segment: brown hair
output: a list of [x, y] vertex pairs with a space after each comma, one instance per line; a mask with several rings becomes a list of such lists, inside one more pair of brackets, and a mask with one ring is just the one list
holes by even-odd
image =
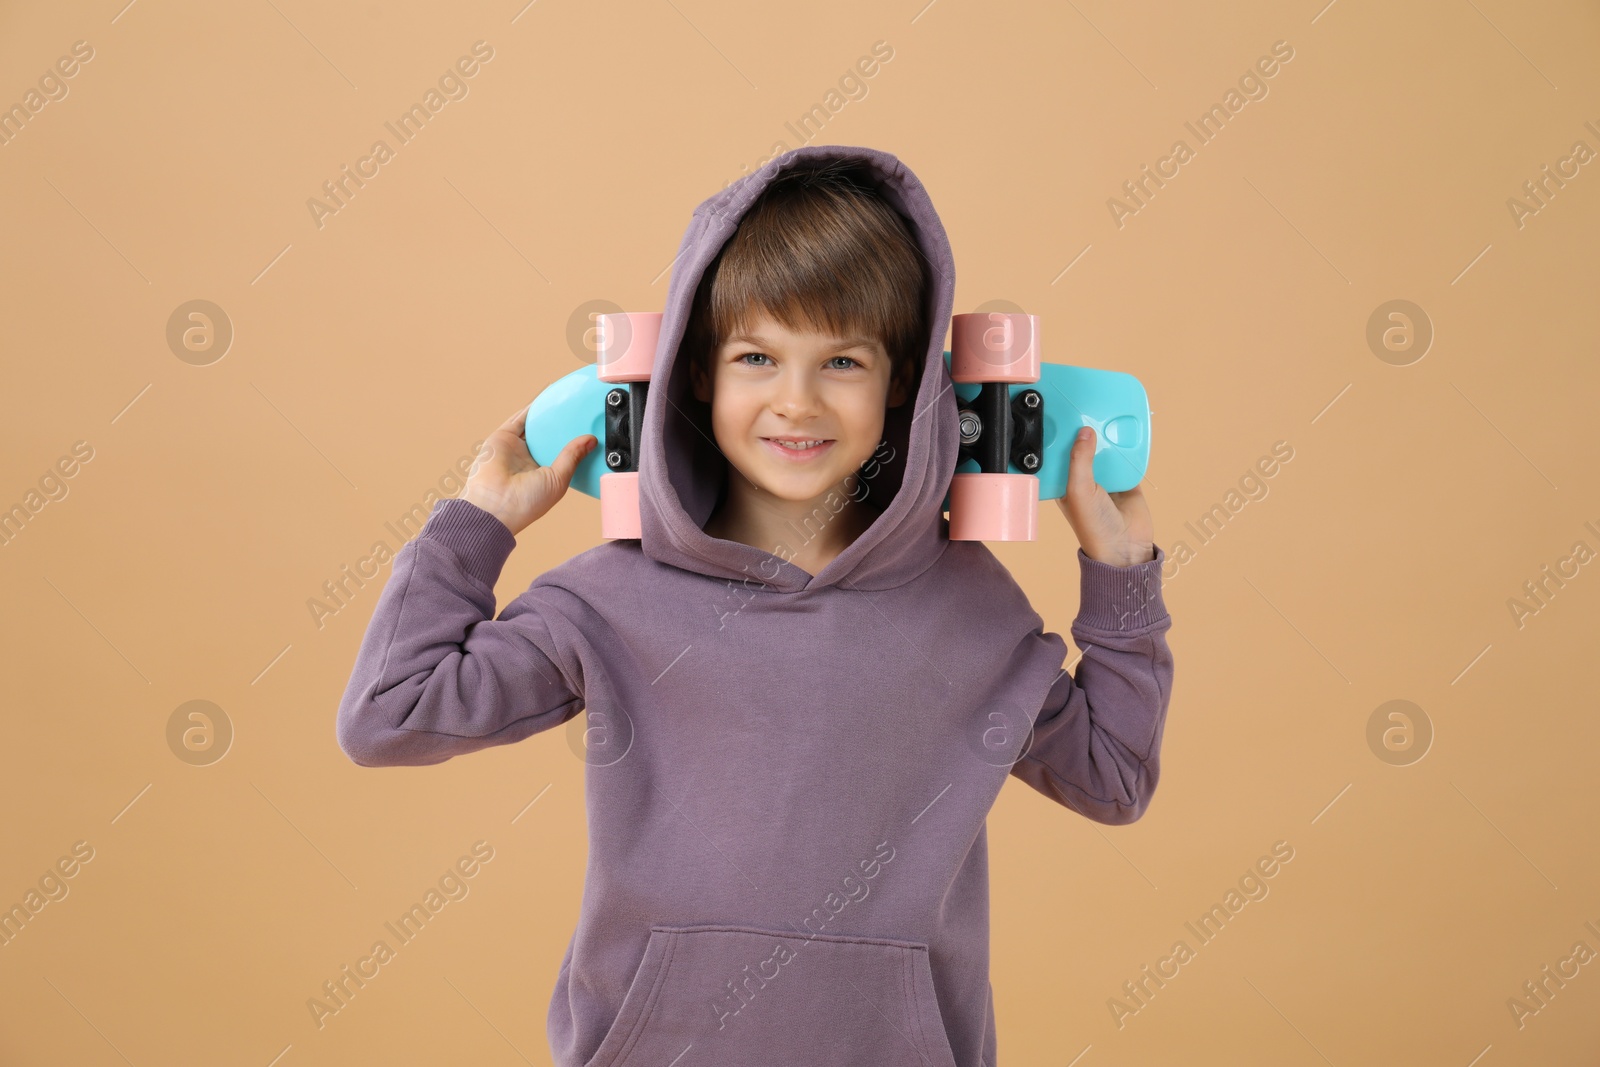
[[801, 166], [781, 174], [757, 197], [700, 281], [686, 326], [684, 343], [690, 359], [709, 372], [710, 359], [726, 338], [751, 325], [751, 319], [763, 312], [789, 329], [878, 338], [890, 359], [891, 374], [905, 373], [909, 397], [915, 395], [928, 342], [929, 269], [907, 221], [880, 195], [860, 164], [836, 159], [822, 165]]

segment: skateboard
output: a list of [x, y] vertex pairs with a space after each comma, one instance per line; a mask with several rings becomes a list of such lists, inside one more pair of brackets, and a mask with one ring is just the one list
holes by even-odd
[[1147, 470], [1151, 438], [1147, 392], [1135, 376], [1121, 372], [1041, 362], [1039, 320], [1035, 314], [998, 313], [953, 315], [951, 350], [945, 354], [958, 401], [960, 444], [957, 464], [942, 507], [949, 513], [950, 540], [1036, 541], [1038, 504], [1066, 495], [1071, 449], [1078, 429], [1087, 424], [1096, 431], [1093, 477], [1107, 492], [1120, 492], [1138, 485]]
[[[952, 349], [944, 353], [958, 401], [960, 446], [956, 468], [941, 508], [948, 513], [951, 540], [1022, 541], [1036, 540], [1038, 503], [1065, 496], [1072, 442], [1079, 427], [1090, 424], [1097, 433], [1094, 479], [1110, 493], [1137, 486], [1147, 469], [1151, 439], [1149, 402], [1143, 385], [1131, 374], [1040, 361], [1038, 316], [1007, 312], [952, 315]], [[601, 502], [601, 535], [609, 539], [639, 538], [638, 462], [643, 413], [663, 314], [651, 313], [598, 314], [597, 362], [569, 373], [543, 390], [528, 408], [525, 431], [530, 454], [540, 465], [549, 465], [571, 439], [589, 432], [601, 443], [580, 461], [569, 486]]]
[[568, 486], [601, 501], [601, 536], [610, 539], [639, 538], [638, 461], [645, 405], [663, 313], [598, 314], [596, 361], [564, 376], [543, 390], [530, 405], [525, 419], [525, 438], [532, 458], [542, 466], [551, 464], [569, 441], [584, 434], [593, 434], [599, 443], [578, 464]]

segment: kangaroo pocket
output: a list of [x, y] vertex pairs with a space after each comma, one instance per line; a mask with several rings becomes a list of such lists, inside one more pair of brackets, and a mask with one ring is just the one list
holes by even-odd
[[587, 1067], [747, 1067], [757, 1064], [785, 1067], [856, 1064], [878, 1067], [956, 1067], [936, 1001], [926, 943], [878, 937], [797, 934], [750, 926], [708, 925], [654, 927], [618, 1014]]

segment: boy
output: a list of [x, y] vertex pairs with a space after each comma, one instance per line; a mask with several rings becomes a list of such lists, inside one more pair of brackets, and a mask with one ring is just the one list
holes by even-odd
[[641, 539], [606, 542], [542, 574], [495, 619], [494, 586], [516, 534], [557, 502], [595, 437], [577, 437], [548, 468], [527, 456], [520, 411], [499, 429], [460, 497], [439, 502], [421, 533], [397, 555], [338, 712], [338, 742], [362, 766], [429, 764], [553, 728], [587, 709], [589, 858], [581, 915], [557, 977], [547, 1023], [558, 1067], [780, 1064], [997, 1067], [988, 942], [985, 816], [1009, 774], [1091, 820], [1118, 825], [1141, 817], [1153, 793], [1173, 670], [1150, 515], [1138, 488], [1111, 496], [1092, 482], [1093, 432], [1075, 444], [1064, 511], [1080, 541], [1081, 606], [1071, 631], [1084, 652], [1075, 678], [1062, 668], [1066, 647], [983, 543], [950, 541], [941, 506], [958, 454], [957, 410], [942, 352], [955, 289], [951, 248], [923, 185], [895, 156], [871, 149], [814, 145], [787, 152], [697, 207], [674, 266], [646, 408], [639, 464]]

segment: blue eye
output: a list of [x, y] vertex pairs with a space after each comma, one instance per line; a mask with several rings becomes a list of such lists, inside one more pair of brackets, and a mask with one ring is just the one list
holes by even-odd
[[[747, 366], [766, 366], [762, 364], [756, 364], [744, 362], [753, 358], [771, 359], [765, 353], [757, 352], [748, 352], [737, 357], [736, 361]], [[859, 362], [850, 357], [838, 356], [828, 362], [840, 361], [840, 359], [851, 366], [845, 367], [836, 367], [834, 368], [844, 370], [862, 366]]]

